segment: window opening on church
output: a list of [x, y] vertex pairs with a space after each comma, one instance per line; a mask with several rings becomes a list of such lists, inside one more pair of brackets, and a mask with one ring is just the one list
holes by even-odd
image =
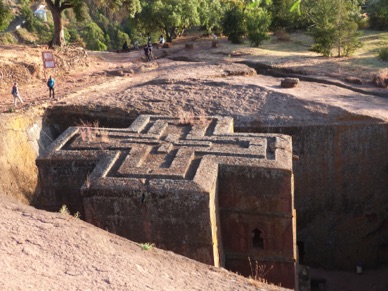
[[253, 234], [252, 243], [253, 247], [261, 249], [265, 248], [264, 247], [264, 242], [262, 236], [262, 231], [258, 230], [260, 229], [255, 229], [254, 231], [253, 229], [252, 236]]

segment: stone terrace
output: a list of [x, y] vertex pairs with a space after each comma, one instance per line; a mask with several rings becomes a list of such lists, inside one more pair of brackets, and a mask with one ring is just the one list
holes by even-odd
[[170, 250], [205, 263], [223, 267], [247, 275], [252, 275], [248, 258], [266, 267], [268, 271], [267, 279], [274, 283], [280, 283], [285, 287], [295, 288], [295, 218], [293, 198], [292, 146], [290, 137], [278, 134], [246, 134], [233, 132], [233, 119], [228, 117], [209, 117], [182, 119], [163, 116], [141, 115], [126, 129], [114, 129], [83, 127], [71, 127], [63, 133], [37, 161], [41, 190], [35, 204], [40, 208], [56, 211], [65, 203], [72, 212], [79, 211], [83, 219], [102, 228], [135, 241], [154, 243], [158, 247]]

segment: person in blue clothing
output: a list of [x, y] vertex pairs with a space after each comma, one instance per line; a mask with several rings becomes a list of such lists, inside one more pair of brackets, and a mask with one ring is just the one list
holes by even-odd
[[49, 89], [49, 98], [51, 98], [51, 92], [52, 94], [52, 98], [55, 98], [55, 93], [54, 89], [55, 81], [53, 77], [51, 76], [50, 76], [47, 82], [47, 85]]

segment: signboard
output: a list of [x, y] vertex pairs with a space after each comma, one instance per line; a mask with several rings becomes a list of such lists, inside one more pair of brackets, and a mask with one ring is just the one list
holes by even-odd
[[44, 68], [55, 68], [55, 64], [53, 52], [49, 51], [44, 51], [46, 52], [42, 52], [42, 56]]

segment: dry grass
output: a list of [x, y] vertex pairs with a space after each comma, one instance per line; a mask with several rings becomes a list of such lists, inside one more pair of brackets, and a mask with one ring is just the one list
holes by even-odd
[[280, 30], [275, 31], [275, 33], [274, 33], [279, 41], [290, 41], [291, 39], [290, 35], [283, 29], [278, 29]]
[[268, 267], [265, 265], [260, 265], [258, 261], [254, 261], [254, 264], [252, 264], [252, 262], [250, 258], [248, 257], [250, 267], [251, 271], [251, 276], [249, 277], [253, 279], [253, 280], [268, 284], [267, 279], [266, 281], [265, 277], [273, 268], [273, 266]]
[[102, 129], [100, 129], [100, 125], [98, 120], [94, 121], [86, 122], [82, 120], [79, 121], [81, 122], [76, 125], [80, 127], [79, 131], [82, 141], [88, 142], [97, 140], [98, 137], [102, 143], [109, 143], [109, 134], [106, 130]]
[[192, 112], [183, 111], [179, 111], [178, 115], [179, 119], [179, 124], [184, 125], [192, 125], [197, 124], [202, 125], [206, 125], [210, 123], [210, 121], [207, 117], [203, 116], [197, 116]]
[[[278, 36], [282, 32], [276, 32], [272, 35], [270, 40], [264, 42], [260, 48], [256, 48], [249, 46], [248, 42], [238, 45], [234, 45], [229, 42], [224, 40], [220, 43], [220, 47], [214, 50], [214, 56], [224, 55], [226, 61], [232, 52], [237, 56], [241, 55], [247, 60], [266, 64], [282, 68], [292, 69], [296, 71], [300, 70], [306, 73], [310, 73], [316, 75], [323, 75], [356, 76], [370, 81], [377, 70], [387, 68], [388, 63], [380, 60], [379, 53], [383, 47], [388, 47], [388, 32], [381, 31], [363, 30], [360, 39], [362, 47], [356, 50], [354, 54], [350, 57], [332, 58], [326, 58], [315, 52], [309, 50], [313, 42], [311, 37], [301, 32], [293, 33], [288, 33], [289, 41], [284, 41]], [[205, 54], [200, 56], [205, 60], [211, 58]], [[236, 56], [233, 60], [237, 60]]]

